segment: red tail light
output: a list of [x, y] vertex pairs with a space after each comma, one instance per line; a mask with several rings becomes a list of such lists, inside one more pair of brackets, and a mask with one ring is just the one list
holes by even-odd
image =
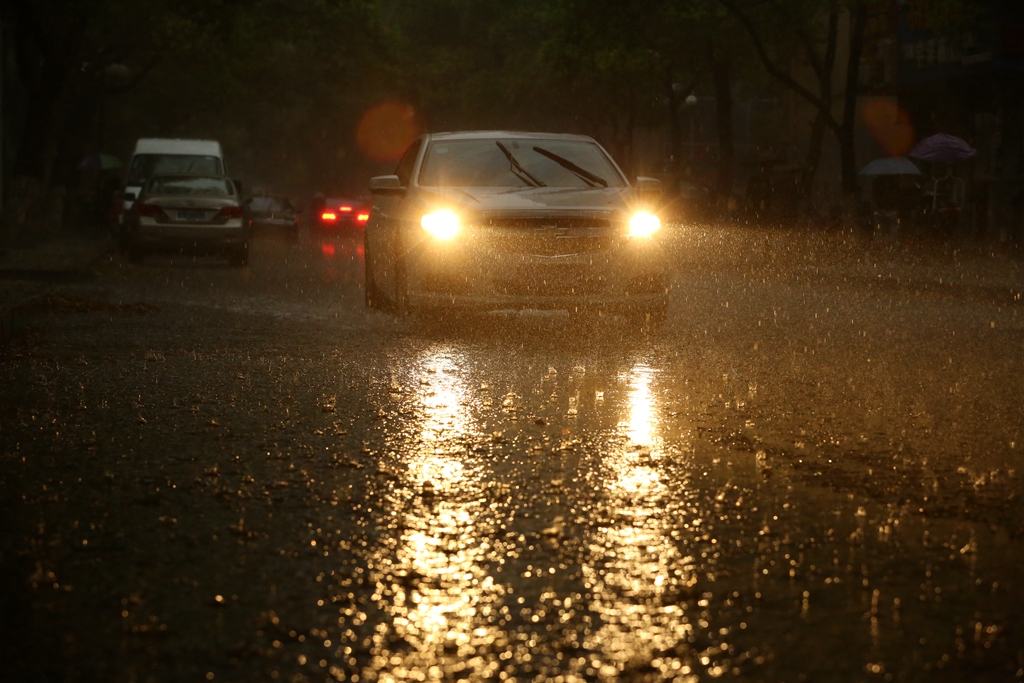
[[167, 215], [162, 207], [156, 205], [144, 203], [138, 203], [133, 207], [138, 216], [142, 216], [159, 219], [162, 218], [166, 219]]
[[353, 207], [344, 205], [339, 207], [340, 212], [351, 212], [353, 209]]
[[325, 211], [321, 213], [321, 220], [328, 222], [332, 222], [337, 221], [338, 217], [337, 214], [331, 211]]
[[367, 212], [361, 212], [356, 215], [356, 222], [360, 224], [364, 224], [368, 222], [369, 216], [370, 214]]
[[243, 209], [238, 206], [225, 206], [220, 209], [214, 218], [218, 219], [243, 218]]

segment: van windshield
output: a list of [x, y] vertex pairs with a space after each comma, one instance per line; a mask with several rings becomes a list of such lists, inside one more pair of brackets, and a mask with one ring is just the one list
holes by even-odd
[[147, 179], [155, 175], [184, 174], [211, 175], [223, 175], [223, 166], [221, 161], [218, 157], [210, 155], [140, 154], [136, 154], [132, 161], [127, 180], [127, 184], [141, 185]]

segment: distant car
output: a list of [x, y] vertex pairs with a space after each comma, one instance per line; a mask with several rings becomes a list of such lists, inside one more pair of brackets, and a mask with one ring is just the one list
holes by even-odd
[[660, 241], [660, 219], [654, 209], [660, 195], [660, 181], [640, 177], [633, 186], [605, 150], [593, 138], [577, 135], [485, 131], [425, 135], [417, 139], [400, 160], [395, 175], [374, 177], [369, 186], [376, 199], [365, 233], [365, 289], [367, 305], [401, 314], [421, 309], [563, 309], [571, 312], [593, 310], [621, 313], [642, 324], [659, 324], [665, 316], [669, 298], [666, 263]]
[[137, 140], [125, 183], [123, 199], [123, 216], [127, 213], [148, 179], [156, 175], [183, 174], [205, 174], [226, 175], [226, 171], [221, 144], [215, 140], [143, 138]]
[[364, 202], [357, 200], [338, 198], [327, 198], [321, 206], [315, 207], [313, 219], [314, 225], [324, 231], [344, 231], [363, 230], [370, 217], [370, 207]]
[[292, 240], [297, 240], [300, 221], [297, 213], [289, 198], [281, 196], [273, 196], [269, 197], [253, 197], [248, 204], [248, 219], [249, 227], [254, 231], [264, 231], [278, 233]]
[[126, 217], [125, 248], [131, 261], [140, 261], [148, 252], [167, 251], [224, 255], [234, 265], [241, 266], [248, 263], [248, 229], [244, 221], [244, 211], [234, 183], [226, 177], [217, 175], [158, 175], [148, 180]]

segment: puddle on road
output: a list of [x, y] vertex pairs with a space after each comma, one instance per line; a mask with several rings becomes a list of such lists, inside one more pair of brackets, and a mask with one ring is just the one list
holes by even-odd
[[[1000, 562], [980, 561], [960, 526], [923, 521], [907, 509], [809, 488], [766, 453], [706, 439], [692, 418], [707, 409], [706, 387], [721, 391], [721, 382], [659, 366], [657, 353], [566, 360], [553, 368], [538, 354], [521, 353], [516, 359], [528, 380], [488, 375], [488, 351], [428, 340], [421, 355], [383, 385], [377, 397], [384, 411], [381, 467], [389, 473], [370, 495], [381, 500], [382, 541], [364, 554], [379, 615], [367, 665], [357, 670], [338, 665], [335, 676], [386, 681], [506, 678], [541, 680], [695, 680], [751, 676], [787, 680], [804, 671], [813, 680], [848, 680], [851, 673], [889, 680], [980, 666], [982, 670], [1006, 673], [1015, 655], [1005, 636], [1015, 620], [999, 603]], [[722, 381], [743, 386], [741, 404], [755, 395], [752, 385], [726, 373]]]

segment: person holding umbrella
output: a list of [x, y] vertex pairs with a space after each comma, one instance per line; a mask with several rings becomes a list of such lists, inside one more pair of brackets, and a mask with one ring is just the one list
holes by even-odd
[[[967, 160], [976, 155], [977, 151], [961, 138], [945, 133], [940, 133], [921, 140], [907, 155], [918, 160], [932, 164], [931, 188], [925, 191], [931, 199], [931, 206], [928, 211], [933, 225], [941, 236], [952, 236], [959, 224], [965, 200], [965, 181], [953, 174], [953, 165]], [[946, 166], [946, 175], [938, 176], [936, 171], [941, 163]]]
[[921, 172], [913, 162], [904, 157], [879, 158], [869, 163], [860, 171], [859, 175], [871, 178], [871, 193], [874, 206], [873, 222], [875, 230], [888, 233], [893, 237], [899, 237], [902, 226], [910, 221], [915, 203], [914, 193], [909, 191], [900, 180], [904, 177], [920, 176]]

